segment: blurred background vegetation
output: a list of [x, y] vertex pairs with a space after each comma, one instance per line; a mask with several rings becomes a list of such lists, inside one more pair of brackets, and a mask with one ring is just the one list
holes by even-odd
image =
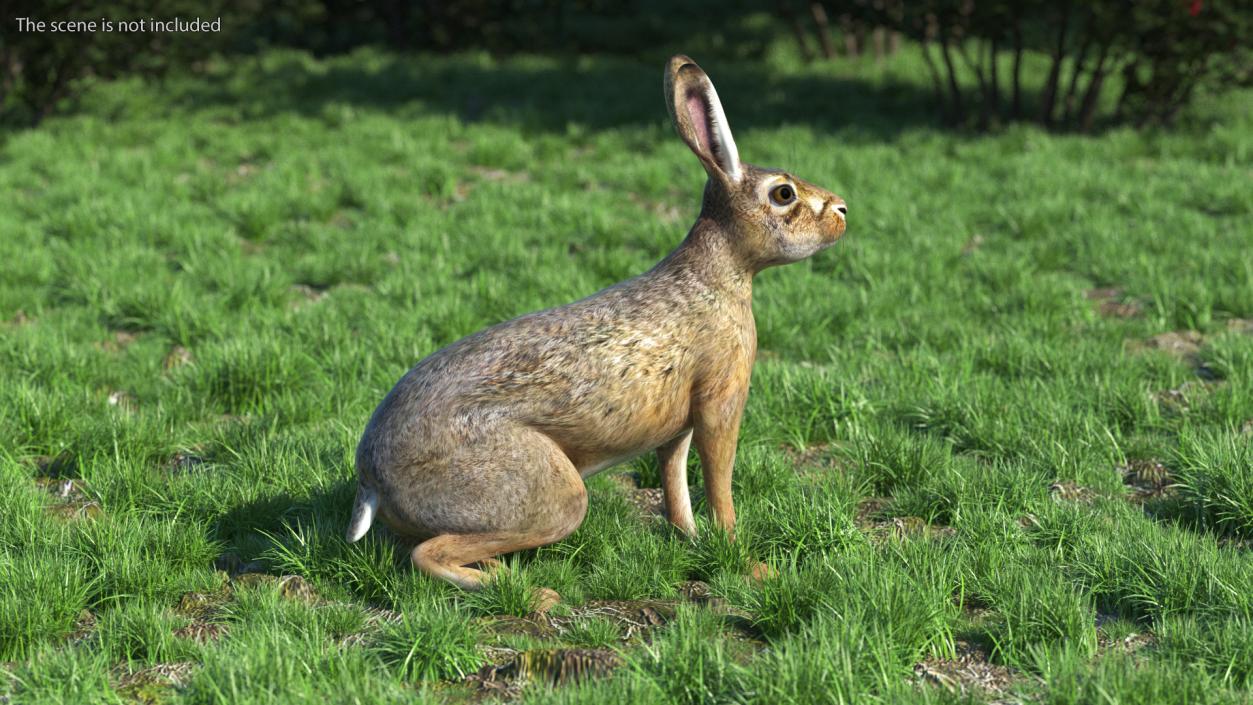
[[[950, 124], [986, 129], [1008, 121], [1035, 121], [1056, 129], [1090, 131], [1103, 124], [1169, 124], [1198, 93], [1234, 85], [1249, 86], [1253, 56], [1247, 38], [1253, 35], [1253, 4], [1248, 0], [1020, 0], [861, 0], [813, 2], [806, 0], [697, 0], [688, 2], [587, 0], [273, 0], [267, 1], [125, 0], [102, 7], [94, 2], [15, 0], [0, 25], [0, 122], [10, 127], [36, 124], [52, 112], [74, 110], [75, 100], [92, 81], [133, 74], [157, 80], [172, 69], [201, 71], [214, 56], [258, 53], [272, 47], [296, 47], [324, 57], [369, 45], [405, 52], [487, 51], [496, 54], [615, 54], [648, 58], [674, 51], [746, 61], [759, 60], [769, 48], [786, 39], [798, 64], [866, 54], [881, 59], [909, 41], [920, 46], [935, 108]], [[222, 31], [215, 33], [103, 33], [80, 34], [17, 32], [16, 17], [51, 19], [222, 18]], [[1031, 56], [1048, 57], [1044, 69], [1023, 77]]]

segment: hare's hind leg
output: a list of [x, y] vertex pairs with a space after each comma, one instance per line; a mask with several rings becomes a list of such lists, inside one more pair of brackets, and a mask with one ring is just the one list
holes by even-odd
[[[587, 507], [586, 490], [577, 469], [552, 440], [537, 432], [519, 429], [513, 433], [501, 434], [495, 443], [487, 444], [460, 461], [472, 464], [475, 477], [491, 479], [477, 488], [473, 496], [460, 496], [459, 501], [473, 504], [482, 514], [477, 523], [482, 530], [445, 532], [423, 542], [413, 550], [412, 559], [418, 570], [469, 590], [478, 589], [491, 578], [491, 573], [469, 567], [473, 563], [491, 570], [498, 566], [495, 556], [554, 543], [572, 532], [582, 523]], [[556, 593], [546, 589], [540, 597], [540, 602], [556, 602]], [[499, 467], [500, 459], [525, 465], [521, 467]]]
[[663, 487], [664, 503], [667, 517], [672, 524], [688, 536], [695, 537], [697, 532], [692, 510], [687, 478], [687, 460], [693, 431], [689, 430], [678, 437], [657, 449]]
[[[559, 531], [522, 533], [468, 534], [445, 534], [425, 541], [413, 550], [412, 559], [416, 567], [428, 575], [445, 580], [467, 590], [478, 590], [490, 579], [501, 564], [493, 556], [550, 544], [563, 538], [581, 523], [582, 515], [581, 511], [575, 520], [569, 522], [569, 528]], [[548, 588], [538, 588], [532, 599], [532, 610], [543, 612], [560, 601], [559, 594]], [[469, 564], [477, 564], [489, 570], [483, 570], [468, 567]], [[584, 500], [582, 507], [587, 508]]]
[[[476, 590], [491, 579], [492, 573], [499, 563], [494, 556], [544, 545], [553, 542], [541, 536], [522, 534], [491, 533], [487, 534], [445, 534], [425, 541], [414, 549], [411, 556], [414, 565], [424, 573], [454, 584], [466, 590]], [[472, 563], [489, 568], [485, 570], [469, 567]]]

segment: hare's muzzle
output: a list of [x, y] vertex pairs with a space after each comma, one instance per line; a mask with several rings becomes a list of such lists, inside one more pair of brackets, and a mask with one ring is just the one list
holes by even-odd
[[842, 236], [846, 228], [847, 207], [843, 199], [833, 196], [824, 209], [822, 222], [824, 234], [833, 241]]

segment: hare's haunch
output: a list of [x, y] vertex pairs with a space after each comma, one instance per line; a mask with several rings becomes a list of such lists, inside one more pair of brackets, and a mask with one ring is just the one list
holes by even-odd
[[664, 78], [665, 100], [677, 131], [709, 173], [700, 214], [682, 244], [650, 271], [577, 302], [516, 318], [462, 339], [420, 361], [396, 384], [371, 417], [357, 450], [358, 491], [347, 538], [358, 541], [377, 515], [397, 534], [421, 541], [411, 556], [419, 570], [472, 590], [489, 576], [471, 565], [491, 565], [491, 557], [558, 541], [580, 525], [587, 507], [584, 477], [650, 450], [658, 452], [668, 520], [687, 534], [696, 533], [685, 474], [689, 444], [694, 443], [702, 461], [706, 495], [716, 525], [729, 532], [735, 525], [731, 480], [739, 427], [757, 347], [751, 295], [753, 276], [766, 267], [801, 260], [833, 244], [845, 232], [845, 204], [839, 197], [782, 171], [742, 164], [718, 96], [706, 74], [689, 58], [677, 55], [668, 62]]

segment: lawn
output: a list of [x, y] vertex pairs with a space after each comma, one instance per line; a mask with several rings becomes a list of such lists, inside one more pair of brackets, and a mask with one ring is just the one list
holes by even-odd
[[[1204, 96], [1174, 130], [1071, 136], [1015, 125], [981, 135], [942, 126], [911, 50], [881, 65], [856, 59], [799, 68], [780, 50], [753, 64], [696, 57], [715, 81], [746, 162], [785, 168], [846, 198], [850, 225], [843, 242], [809, 261], [761, 273], [755, 286], [759, 350], [734, 479], [741, 526], [736, 544], [711, 530], [698, 498], [699, 541], [684, 540], [658, 516], [657, 466], [648, 458], [593, 478], [587, 521], [562, 543], [517, 555], [490, 590], [465, 594], [414, 572], [402, 547], [377, 528], [359, 545], [342, 540], [354, 491], [353, 450], [371, 410], [419, 358], [485, 325], [584, 296], [648, 268], [680, 241], [696, 213], [704, 172], [667, 123], [660, 87], [662, 60], [407, 57], [368, 50], [328, 60], [287, 52], [210, 63], [200, 76], [96, 85], [72, 114], [0, 136], [0, 636], [0, 703], [467, 702], [496, 697], [535, 702], [860, 702], [1221, 703], [1253, 701], [1253, 127], [1248, 91]], [[531, 588], [553, 587], [565, 601], [546, 615], [527, 614]], [[756, 559], [776, 568], [762, 584], [743, 577]]]

